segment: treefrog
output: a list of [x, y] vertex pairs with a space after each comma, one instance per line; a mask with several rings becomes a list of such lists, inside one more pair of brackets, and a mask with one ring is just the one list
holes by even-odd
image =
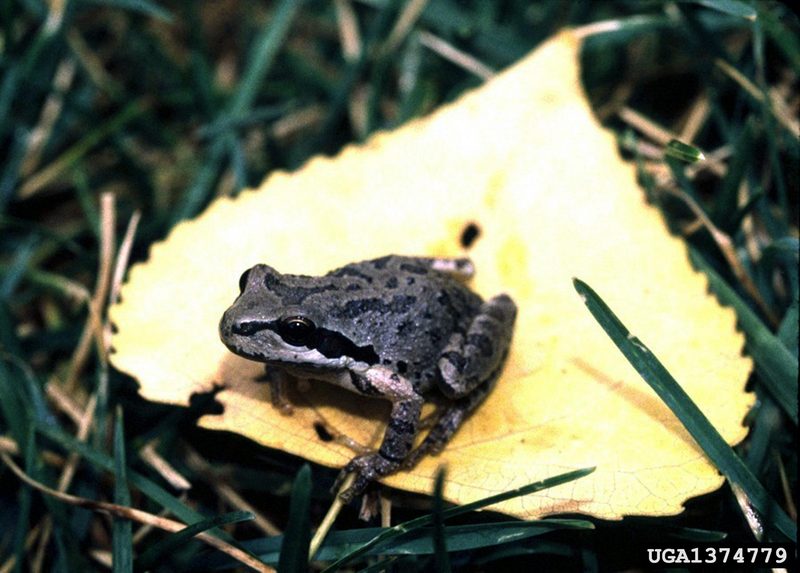
[[[463, 283], [473, 275], [473, 264], [467, 259], [420, 258], [394, 255], [345, 265], [320, 277], [284, 274], [262, 263], [244, 272], [239, 281], [240, 294], [223, 315], [218, 329], [222, 341], [234, 354], [266, 364], [273, 404], [284, 407], [284, 386], [292, 380], [325, 381], [361, 395], [378, 397], [391, 401], [391, 415], [378, 451], [356, 457], [342, 469], [342, 476], [355, 471], [354, 485], [339, 495], [346, 502], [363, 492], [371, 482], [404, 467], [412, 467], [425, 453], [438, 453], [464, 420], [489, 393], [501, 371], [510, 346], [517, 305], [505, 293], [484, 301]], [[437, 404], [437, 418], [422, 442], [413, 448], [420, 426], [421, 407], [426, 399]]]

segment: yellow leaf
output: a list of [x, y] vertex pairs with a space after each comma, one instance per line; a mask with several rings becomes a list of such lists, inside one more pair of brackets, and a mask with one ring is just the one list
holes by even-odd
[[256, 382], [264, 367], [230, 354], [218, 340], [218, 318], [238, 294], [237, 277], [252, 264], [264, 262], [286, 273], [320, 274], [346, 263], [387, 254], [456, 256], [463, 254], [459, 236], [471, 222], [481, 231], [469, 253], [478, 271], [472, 286], [485, 297], [509, 291], [520, 308], [511, 356], [494, 392], [457, 433], [441, 456], [424, 458], [415, 469], [383, 480], [392, 487], [430, 493], [438, 464], [449, 465], [445, 497], [460, 504], [576, 468], [597, 465], [597, 472], [582, 480], [499, 505], [496, 509], [521, 517], [569, 511], [616, 519], [623, 515], [665, 515], [679, 513], [686, 498], [716, 489], [723, 481], [673, 415], [638, 376], [590, 316], [572, 287], [573, 275], [591, 284], [629, 327], [647, 343], [730, 444], [745, 437], [742, 419], [754, 400], [743, 388], [752, 364], [741, 355], [742, 337], [736, 332], [733, 311], [720, 307], [708, 292], [705, 278], [690, 268], [685, 244], [669, 235], [657, 210], [647, 205], [635, 180], [634, 168], [619, 158], [613, 134], [600, 128], [581, 90], [578, 63], [579, 39], [566, 31], [481, 87], [428, 117], [346, 149], [335, 158], [316, 158], [295, 174], [273, 174], [260, 189], [215, 202], [199, 219], [177, 226], [166, 242], [154, 245], [149, 261], [135, 267], [111, 316], [116, 325], [114, 364], [139, 380], [144, 398], [185, 406], [191, 394], [223, 386], [217, 397], [225, 413], [200, 419], [203, 426], [237, 432], [258, 442], [330, 466], [343, 466], [354, 454], [339, 442], [321, 441], [314, 424], [374, 447], [380, 441], [389, 405], [320, 383], [293, 392], [294, 415], [280, 415], [269, 403], [265, 386]]

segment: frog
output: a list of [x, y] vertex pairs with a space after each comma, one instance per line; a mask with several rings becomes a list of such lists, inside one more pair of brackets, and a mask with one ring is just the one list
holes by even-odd
[[[236, 355], [265, 364], [271, 402], [284, 413], [290, 413], [285, 394], [289, 383], [329, 383], [359, 395], [388, 400], [392, 409], [378, 450], [357, 455], [342, 469], [337, 484], [351, 473], [356, 474], [351, 486], [338, 494], [345, 504], [364, 492], [374, 482], [401, 469], [410, 469], [427, 454], [438, 454], [470, 414], [481, 404], [494, 386], [504, 366], [510, 347], [518, 307], [508, 294], [499, 294], [485, 301], [466, 284], [475, 272], [471, 259], [390, 255], [345, 265], [320, 276], [284, 274], [265, 264], [257, 264], [240, 275], [238, 296], [219, 321], [219, 333], [222, 343]], [[422, 427], [421, 412], [425, 402], [436, 405], [434, 420], [415, 448]]]

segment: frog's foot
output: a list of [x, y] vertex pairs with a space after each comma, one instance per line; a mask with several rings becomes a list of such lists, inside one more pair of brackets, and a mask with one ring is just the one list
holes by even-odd
[[340, 486], [348, 474], [355, 473], [356, 475], [353, 485], [338, 495], [344, 503], [348, 503], [365, 491], [368, 486], [376, 480], [397, 470], [400, 466], [400, 462], [387, 459], [379, 453], [373, 453], [354, 458], [343, 468], [334, 486], [335, 491]]

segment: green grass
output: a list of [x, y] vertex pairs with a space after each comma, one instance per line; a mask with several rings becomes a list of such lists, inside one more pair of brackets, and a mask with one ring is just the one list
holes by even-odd
[[[796, 536], [798, 316], [798, 200], [800, 153], [797, 125], [800, 24], [781, 4], [727, 0], [615, 2], [432, 0], [390, 50], [385, 48], [406, 2], [387, 0], [341, 1], [356, 21], [361, 51], [345, 57], [339, 35], [344, 20], [333, 2], [139, 2], [103, 0], [66, 3], [14, 0], [0, 3], [0, 450], [38, 482], [86, 499], [112, 501], [190, 524], [179, 532], [142, 531], [142, 525], [67, 504], [24, 484], [0, 462], [0, 570], [102, 571], [113, 558], [114, 570], [197, 570], [236, 567], [236, 560], [196, 539], [208, 532], [235, 550], [287, 571], [302, 570], [311, 528], [318, 525], [332, 498], [328, 490], [336, 472], [320, 467], [301, 469], [302, 460], [260, 448], [242, 438], [197, 430], [193, 422], [210, 404], [201, 397], [187, 410], [147, 403], [136, 396], [135, 383], [107, 365], [86, 328], [91, 304], [103, 311], [107, 297], [92, 302], [105, 252], [120, 244], [134, 211], [143, 214], [131, 253], [136, 262], [180, 220], [198, 215], [216, 196], [258, 184], [272, 170], [297, 168], [307, 159], [425, 114], [483, 81], [422, 44], [424, 33], [437, 36], [495, 71], [510, 65], [563, 26], [616, 20], [617, 30], [588, 38], [583, 54], [585, 87], [599, 118], [619, 136], [621, 152], [638, 165], [643, 193], [660, 208], [668, 225], [689, 244], [694, 265], [708, 276], [711, 290], [736, 312], [756, 369], [748, 386], [759, 398], [748, 417], [749, 438], [733, 450], [723, 443], [665, 369], [631, 340], [600, 298], [581, 287], [600, 323], [659, 392], [722, 473], [740, 490], [762, 520], [765, 540]], [[754, 535], [730, 486], [689, 502], [681, 516], [608, 522], [576, 516], [525, 523], [468, 508], [446, 508], [437, 494], [426, 500], [395, 494], [394, 529], [358, 522], [355, 507], [345, 509], [316, 557], [328, 565], [340, 559], [344, 569], [393, 567], [414, 570], [508, 569], [617, 570], [641, 567], [644, 555], [629, 548], [670, 541], [753, 543]], [[150, 464], [153, 443], [158, 454], [193, 484], [187, 492]], [[675, 141], [661, 141], [625, 112], [631, 109], [668, 130]], [[706, 117], [687, 137], [685, 118], [704, 105]], [[99, 197], [114, 193], [114, 221]], [[240, 507], [223, 486], [240, 493], [252, 507]], [[666, 154], [651, 158], [653, 146]], [[627, 551], [614, 540], [628, 539]]]

